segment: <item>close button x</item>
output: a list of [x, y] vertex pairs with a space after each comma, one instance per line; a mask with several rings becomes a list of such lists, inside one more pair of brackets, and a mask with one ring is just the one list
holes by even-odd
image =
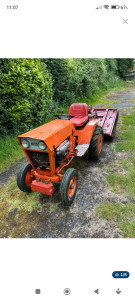
[[123, 24], [126, 24], [124, 23], [128, 24], [128, 19], [123, 19]]

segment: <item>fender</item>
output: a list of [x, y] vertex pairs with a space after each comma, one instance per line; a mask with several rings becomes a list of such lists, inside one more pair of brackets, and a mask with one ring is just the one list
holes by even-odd
[[89, 121], [84, 127], [80, 129], [75, 131], [75, 135], [78, 136], [78, 143], [79, 145], [86, 144], [90, 144], [90, 142], [94, 133], [96, 125], [97, 126], [99, 122], [99, 120], [98, 120], [93, 119]]

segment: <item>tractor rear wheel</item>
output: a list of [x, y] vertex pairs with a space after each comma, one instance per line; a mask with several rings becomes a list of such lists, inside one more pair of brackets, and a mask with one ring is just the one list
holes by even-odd
[[75, 197], [77, 189], [78, 181], [78, 174], [77, 170], [73, 168], [70, 168], [66, 170], [62, 179], [60, 187], [60, 195], [61, 199], [65, 204], [69, 206], [73, 201]]
[[30, 163], [28, 162], [24, 164], [17, 175], [17, 184], [20, 190], [24, 192], [31, 192], [31, 181], [32, 183], [31, 175], [31, 171], [32, 167]]
[[98, 160], [100, 157], [102, 151], [103, 141], [103, 130], [100, 126], [96, 126], [95, 131], [92, 138], [89, 149], [89, 153], [90, 157], [91, 158], [95, 160]]

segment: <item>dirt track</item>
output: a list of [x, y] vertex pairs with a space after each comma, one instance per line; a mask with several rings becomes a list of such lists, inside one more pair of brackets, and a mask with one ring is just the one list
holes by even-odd
[[[116, 135], [113, 141], [105, 141], [101, 159], [96, 162], [90, 161], [87, 155], [81, 159], [82, 158], [76, 158], [70, 166], [78, 169], [79, 173], [79, 186], [75, 200], [70, 208], [65, 208], [60, 201], [58, 192], [50, 199], [46, 196], [41, 195], [40, 200], [42, 205], [42, 209], [39, 213], [35, 211], [28, 216], [33, 219], [33, 224], [26, 237], [44, 238], [89, 238], [115, 238], [122, 237], [120, 230], [114, 222], [102, 220], [96, 217], [94, 210], [97, 204], [107, 201], [125, 203], [132, 201], [132, 198], [123, 194], [122, 195], [114, 193], [107, 183], [105, 177], [105, 176], [112, 165], [116, 172], [118, 168], [118, 160], [126, 158], [126, 153], [117, 153], [115, 150], [115, 143], [118, 139], [120, 123], [120, 119], [119, 119], [116, 132]], [[107, 97], [112, 104], [112, 107], [115, 107], [119, 109], [121, 115], [128, 114], [130, 108], [135, 107], [135, 102], [131, 100], [135, 99], [135, 88], [132, 87], [126, 90], [115, 92], [111, 92]], [[0, 184], [2, 184], [18, 171], [23, 159], [21, 159], [7, 172], [0, 174]], [[50, 210], [50, 204], [56, 208]], [[25, 237], [22, 233], [20, 237]], [[99, 106], [105, 106], [104, 104]]]

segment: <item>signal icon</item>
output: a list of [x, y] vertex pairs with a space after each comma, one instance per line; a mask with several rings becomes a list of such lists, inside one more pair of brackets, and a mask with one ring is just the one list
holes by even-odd
[[103, 6], [105, 9], [109, 9], [109, 5], [105, 5]]

